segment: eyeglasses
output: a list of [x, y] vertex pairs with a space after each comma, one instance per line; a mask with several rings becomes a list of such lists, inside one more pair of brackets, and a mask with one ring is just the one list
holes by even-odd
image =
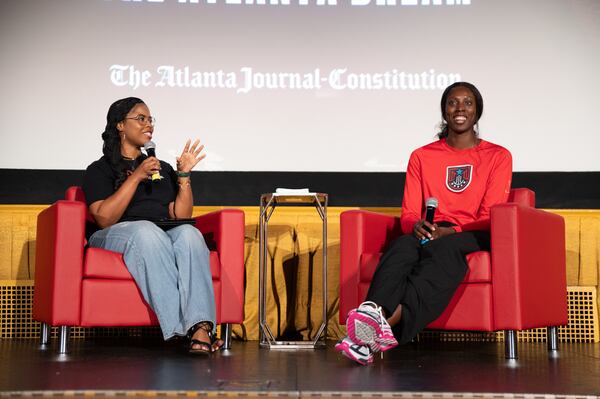
[[152, 126], [154, 126], [156, 122], [156, 118], [155, 118], [151, 116], [146, 116], [141, 114], [135, 117], [127, 117], [124, 119], [132, 119], [137, 121], [141, 124], [143, 125], [147, 123], [148, 123]]

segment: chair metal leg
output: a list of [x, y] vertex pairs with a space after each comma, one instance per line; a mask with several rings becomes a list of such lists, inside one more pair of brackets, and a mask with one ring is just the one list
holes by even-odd
[[40, 333], [40, 342], [41, 346], [46, 346], [49, 342], [49, 336], [50, 326], [46, 323], [42, 322], [40, 328], [41, 326]]
[[554, 352], [558, 351], [558, 328], [555, 326], [551, 326], [547, 327], [547, 338], [548, 350]]
[[67, 326], [60, 326], [60, 339], [59, 350], [59, 354], [66, 354], [68, 350], [69, 327]]
[[504, 330], [505, 348], [505, 357], [508, 359], [518, 359], [517, 340], [517, 334], [515, 330]]
[[232, 337], [231, 339], [232, 331], [232, 325], [228, 323], [226, 324], [221, 324], [221, 338], [224, 342], [224, 343], [221, 349], [223, 350], [227, 350], [231, 349], [231, 345]]

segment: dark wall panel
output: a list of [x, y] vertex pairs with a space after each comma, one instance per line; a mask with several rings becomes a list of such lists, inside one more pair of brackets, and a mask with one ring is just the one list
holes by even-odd
[[[276, 187], [297, 188], [309, 188], [313, 191], [327, 192], [330, 196], [330, 206], [379, 206], [386, 207], [401, 206], [405, 174], [400, 173], [268, 172], [194, 172], [192, 177], [195, 205], [225, 205], [237, 206], [258, 205], [260, 194], [274, 191]], [[543, 208], [572, 209], [600, 209], [600, 172], [514, 172], [513, 187], [528, 187], [536, 192], [537, 206]], [[63, 197], [65, 189], [72, 185], [81, 185], [84, 171], [76, 170], [38, 170], [0, 169], [0, 204], [49, 204]]]

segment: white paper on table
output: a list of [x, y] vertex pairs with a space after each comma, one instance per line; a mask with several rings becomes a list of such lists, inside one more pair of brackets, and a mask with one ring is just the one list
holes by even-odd
[[276, 188], [275, 195], [284, 196], [289, 196], [308, 195], [312, 195], [315, 193], [309, 192], [311, 191], [307, 188], [293, 189], [287, 188]]

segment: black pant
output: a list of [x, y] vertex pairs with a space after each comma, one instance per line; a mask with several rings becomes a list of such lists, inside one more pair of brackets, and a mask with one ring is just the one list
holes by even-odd
[[401, 303], [402, 313], [400, 322], [393, 327], [394, 335], [400, 344], [409, 342], [432, 321], [439, 317], [448, 305], [457, 288], [464, 278], [468, 268], [465, 257], [468, 253], [490, 249], [490, 236], [488, 232], [478, 231], [468, 231], [449, 235], [421, 245], [418, 239], [412, 235], [403, 235], [396, 239], [382, 257], [374, 274], [366, 299], [374, 302], [383, 307], [389, 317]]

